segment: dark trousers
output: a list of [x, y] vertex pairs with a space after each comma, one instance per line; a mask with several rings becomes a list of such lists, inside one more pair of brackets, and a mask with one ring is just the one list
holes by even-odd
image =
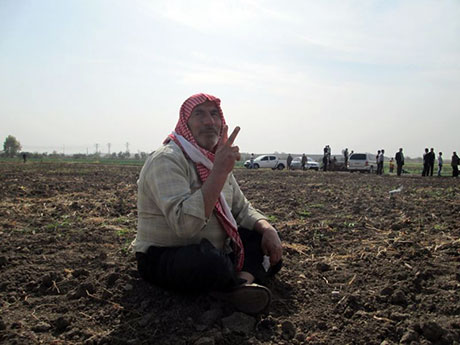
[[459, 172], [458, 165], [453, 165], [452, 167], [453, 171], [453, 175], [451, 176], [456, 177], [460, 176], [459, 175]]
[[[226, 254], [214, 247], [207, 239], [203, 239], [199, 244], [194, 244], [181, 247], [159, 247], [151, 246], [146, 253], [137, 252], [136, 257], [140, 276], [150, 283], [167, 289], [185, 292], [205, 292], [229, 289], [241, 283], [234, 268], [234, 259], [233, 254]], [[279, 271], [281, 267], [281, 261], [267, 272], [262, 268], [263, 253], [260, 246], [262, 237], [259, 233], [239, 227], [240, 236], [244, 246], [245, 258], [242, 270], [250, 273], [260, 282]]]
[[429, 163], [424, 163], [423, 166], [422, 176], [428, 176], [429, 167]]
[[434, 167], [434, 163], [429, 163], [429, 175], [427, 172], [427, 176], [433, 176]]
[[402, 171], [403, 167], [403, 165], [401, 164], [397, 164], [397, 176], [401, 176]]

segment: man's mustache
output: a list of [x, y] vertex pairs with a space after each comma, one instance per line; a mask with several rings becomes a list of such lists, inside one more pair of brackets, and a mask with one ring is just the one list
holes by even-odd
[[200, 129], [200, 134], [213, 134], [217, 136], [219, 135], [219, 131], [214, 127], [209, 127], [205, 128], [201, 130]]

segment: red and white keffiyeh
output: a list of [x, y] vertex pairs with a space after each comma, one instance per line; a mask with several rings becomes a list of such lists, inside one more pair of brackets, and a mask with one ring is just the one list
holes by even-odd
[[[196, 106], [208, 101], [214, 102], [218, 109], [221, 119], [222, 124], [220, 136], [222, 134], [222, 130], [226, 123], [220, 104], [220, 99], [210, 95], [201, 93], [189, 97], [182, 105], [180, 111], [180, 116], [174, 132], [169, 135], [164, 142], [165, 144], [172, 140], [180, 147], [186, 156], [194, 161], [200, 180], [204, 183], [208, 177], [214, 161], [216, 146], [211, 152], [199, 146], [192, 134], [187, 124], [193, 110]], [[232, 247], [235, 253], [236, 261], [236, 270], [241, 271], [244, 260], [244, 251], [242, 242], [239, 234], [236, 223], [224, 198], [222, 193], [215, 206], [215, 211], [217, 219], [232, 241]], [[197, 159], [196, 157], [201, 153], [204, 157]], [[188, 143], [183, 141], [184, 138]], [[194, 154], [190, 153], [194, 150]], [[192, 147], [187, 144], [190, 143]]]

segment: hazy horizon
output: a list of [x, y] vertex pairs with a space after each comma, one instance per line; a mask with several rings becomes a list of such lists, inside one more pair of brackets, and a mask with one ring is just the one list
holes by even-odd
[[460, 2], [427, 0], [390, 1], [334, 0], [324, 2], [293, 0], [287, 5], [276, 1], [249, 0], [188, 2], [184, 0], [132, 1], [110, 0], [61, 0], [23, 1], [3, 0], [0, 5], [0, 141], [12, 134], [20, 141], [25, 152], [94, 153], [98, 143], [100, 152], [113, 152], [126, 151], [126, 142], [131, 153], [154, 151], [174, 128], [182, 102], [193, 93], [206, 92], [219, 97], [230, 128], [240, 126], [241, 130], [235, 142], [242, 152], [303, 152], [320, 155], [325, 145], [330, 145], [334, 154], [339, 155], [344, 148], [358, 152], [375, 152], [383, 147], [390, 157], [402, 146], [407, 157], [421, 157], [426, 146], [443, 152], [446, 159], [460, 149]]

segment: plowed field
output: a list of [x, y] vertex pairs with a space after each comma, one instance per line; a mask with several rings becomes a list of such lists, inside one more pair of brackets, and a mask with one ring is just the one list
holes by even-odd
[[[460, 344], [460, 184], [458, 179], [414, 176], [382, 176], [341, 172], [281, 171], [235, 169], [235, 175], [247, 197], [254, 205], [268, 215], [283, 237], [285, 267], [269, 285], [275, 297], [269, 314], [253, 317], [237, 313], [229, 306], [208, 296], [181, 296], [146, 284], [139, 278], [130, 244], [135, 235], [136, 221], [136, 181], [141, 167], [70, 164], [5, 164], [0, 164], [0, 343], [11, 344], [302, 344]], [[389, 192], [401, 186], [403, 190], [390, 196]]]

